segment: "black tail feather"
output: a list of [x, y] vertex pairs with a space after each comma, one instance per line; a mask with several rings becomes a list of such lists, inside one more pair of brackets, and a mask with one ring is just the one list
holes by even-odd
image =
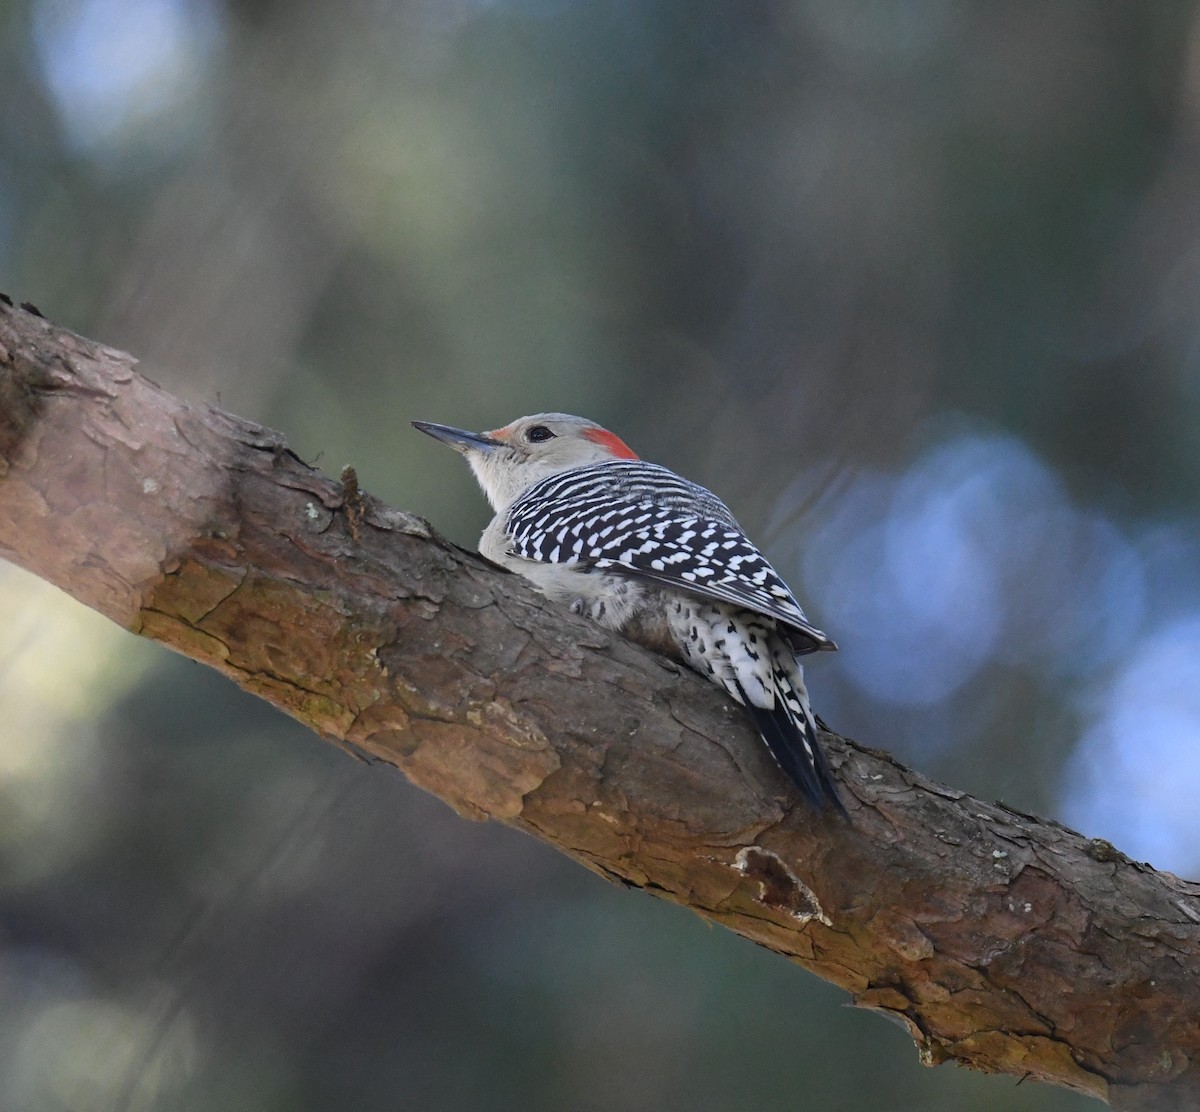
[[831, 803], [842, 816], [848, 820], [850, 816], [838, 792], [826, 754], [818, 739], [814, 725], [806, 721], [805, 730], [814, 758], [813, 763], [826, 800]]
[[767, 709], [753, 705], [743, 692], [743, 700], [757, 729], [779, 767], [799, 789], [809, 804], [819, 811], [831, 805], [845, 817], [849, 817], [838, 793], [826, 756], [821, 748], [813, 725], [806, 720], [803, 724], [795, 721], [781, 701], [773, 709]]

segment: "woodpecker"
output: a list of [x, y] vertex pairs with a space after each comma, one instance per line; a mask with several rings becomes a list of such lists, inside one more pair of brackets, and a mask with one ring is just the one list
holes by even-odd
[[776, 763], [818, 810], [829, 803], [845, 814], [818, 738], [798, 655], [837, 648], [831, 639], [809, 623], [795, 597], [716, 495], [662, 466], [642, 461], [620, 438], [590, 420], [557, 412], [525, 416], [493, 431], [477, 433], [417, 420], [413, 426], [463, 454], [496, 514], [480, 538], [482, 556], [525, 577], [550, 598], [599, 623], [670, 655], [712, 680], [747, 709]]

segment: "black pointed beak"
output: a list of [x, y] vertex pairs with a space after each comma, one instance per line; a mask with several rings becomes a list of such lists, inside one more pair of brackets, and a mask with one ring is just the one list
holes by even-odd
[[485, 433], [476, 433], [452, 427], [434, 423], [415, 420], [411, 422], [414, 427], [460, 452], [475, 451], [489, 452], [499, 446], [499, 442]]

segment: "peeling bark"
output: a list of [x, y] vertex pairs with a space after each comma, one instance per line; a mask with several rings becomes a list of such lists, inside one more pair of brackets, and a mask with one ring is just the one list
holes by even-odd
[[523, 582], [446, 543], [421, 522], [314, 470], [290, 452], [279, 434], [214, 408], [183, 403], [135, 372], [133, 359], [0, 303], [0, 553], [120, 624], [203, 662], [365, 758], [390, 763], [469, 818], [498, 818], [555, 846], [605, 877], [651, 890], [772, 949], [846, 989], [857, 1003], [902, 1021], [928, 1064], [948, 1061], [1067, 1086], [1129, 1109], [1195, 1109], [1200, 1097], [1200, 886], [1131, 861], [1108, 844], [932, 783], [880, 754], [830, 734], [825, 740], [852, 819], [816, 818], [786, 787], [737, 707], [707, 682], [538, 598]]

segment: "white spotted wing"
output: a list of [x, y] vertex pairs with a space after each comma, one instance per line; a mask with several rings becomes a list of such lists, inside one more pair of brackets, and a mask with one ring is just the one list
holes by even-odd
[[774, 618], [787, 628], [799, 653], [834, 648], [832, 640], [809, 623], [793, 594], [757, 548], [748, 539], [726, 506], [711, 492], [659, 466], [641, 461], [613, 461], [572, 469], [536, 483], [510, 506], [505, 524], [514, 554], [530, 560], [620, 571], [698, 596], [724, 602]]

